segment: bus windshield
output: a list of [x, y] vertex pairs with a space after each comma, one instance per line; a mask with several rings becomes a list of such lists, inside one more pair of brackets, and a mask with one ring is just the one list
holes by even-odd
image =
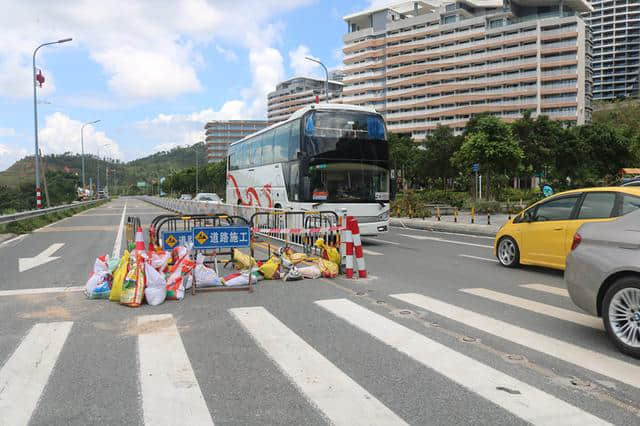
[[335, 163], [310, 165], [303, 186], [303, 201], [320, 202], [362, 202], [389, 201], [389, 186], [388, 171], [383, 167], [373, 164], [349, 162], [339, 162]]
[[376, 114], [346, 111], [313, 111], [306, 116], [304, 123], [304, 137], [302, 149], [306, 157], [313, 157], [325, 159], [369, 161], [388, 161], [388, 146], [386, 142], [386, 133], [383, 119]]

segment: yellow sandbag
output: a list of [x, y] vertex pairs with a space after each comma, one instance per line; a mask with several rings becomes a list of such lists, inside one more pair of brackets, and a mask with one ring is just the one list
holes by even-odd
[[337, 248], [327, 245], [322, 238], [316, 239], [315, 245], [323, 249], [323, 257], [338, 265], [339, 265], [341, 261], [341, 257], [339, 252]]
[[118, 265], [113, 274], [113, 282], [112, 287], [109, 298], [110, 301], [120, 302], [122, 287], [125, 278], [128, 271], [128, 267], [130, 255], [129, 251], [125, 250], [121, 259]]
[[250, 256], [241, 252], [241, 251], [237, 249], [233, 249], [232, 261], [234, 265], [237, 270], [244, 270], [253, 267], [257, 266], [256, 260]]
[[269, 260], [261, 265], [257, 270], [263, 275], [265, 279], [269, 280], [273, 279], [275, 274], [280, 266], [280, 259], [274, 256], [272, 256]]
[[329, 260], [325, 259], [317, 259], [316, 262], [322, 273], [322, 276], [326, 278], [334, 278], [338, 276], [339, 268], [337, 264]]
[[295, 265], [296, 265], [306, 260], [307, 260], [307, 255], [304, 253], [300, 253], [292, 252], [287, 254], [288, 260]]

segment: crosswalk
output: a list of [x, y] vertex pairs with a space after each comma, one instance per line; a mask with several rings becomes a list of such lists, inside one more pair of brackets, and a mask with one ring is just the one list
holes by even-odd
[[[456, 343], [434, 338], [423, 328], [413, 328], [383, 311], [348, 299], [317, 299], [309, 304], [319, 308], [318, 324], [328, 320], [337, 321], [347, 333], [368, 338], [380, 345], [378, 350], [396, 352], [426, 375], [437, 374], [492, 407], [529, 423], [539, 425], [592, 425], [609, 424], [601, 412], [591, 409], [588, 401], [579, 404], [562, 393], [531, 382], [523, 375], [516, 377], [509, 371], [472, 353], [464, 353]], [[328, 423], [338, 425], [401, 425], [414, 423], [411, 412], [401, 410], [382, 394], [367, 388], [368, 381], [349, 374], [348, 361], [327, 357], [325, 348], [313, 346], [314, 339], [293, 323], [290, 316], [281, 317], [264, 306], [230, 308], [225, 315], [254, 344], [242, 348], [265, 358], [320, 417]], [[193, 353], [188, 351], [178, 326], [179, 319], [170, 314], [139, 315], [135, 320], [136, 358], [121, 360], [137, 372], [141, 423], [147, 425], [181, 424], [214, 425], [218, 403], [203, 391], [203, 381], [224, 386], [194, 367]], [[632, 360], [605, 354], [501, 320], [495, 313], [487, 315], [419, 293], [400, 293], [388, 295], [402, 306], [413, 307], [486, 334], [493, 336], [628, 386], [637, 391], [640, 387], [640, 366]], [[59, 358], [67, 341], [74, 338], [76, 327], [72, 321], [35, 323], [7, 359], [0, 360], [0, 426], [29, 424], [45, 392], [56, 392], [48, 384], [53, 373], [60, 365]], [[517, 309], [525, 315], [536, 315], [603, 334], [602, 328], [594, 319], [576, 311], [489, 289], [465, 288], [458, 293], [469, 301], [480, 300]], [[524, 284], [516, 288], [524, 292], [566, 302], [566, 290], [543, 284]], [[466, 405], [454, 406], [456, 410], [469, 410]], [[384, 371], [384, 377], [394, 377], [392, 371]], [[407, 389], [406, 398], [412, 398], [411, 390]], [[435, 424], [447, 421], [435, 419]]]

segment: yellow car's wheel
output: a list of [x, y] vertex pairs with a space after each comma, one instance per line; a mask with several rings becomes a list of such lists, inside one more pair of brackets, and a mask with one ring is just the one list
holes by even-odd
[[501, 238], [498, 244], [497, 252], [497, 256], [499, 261], [503, 266], [512, 268], [519, 265], [519, 261], [520, 255], [518, 246], [514, 239], [508, 236], [506, 236]]

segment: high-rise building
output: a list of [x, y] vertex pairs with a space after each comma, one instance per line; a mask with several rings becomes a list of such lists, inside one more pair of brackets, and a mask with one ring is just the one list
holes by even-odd
[[262, 120], [214, 120], [209, 122], [205, 126], [205, 135], [207, 147], [207, 158], [209, 163], [217, 162], [226, 158], [228, 146], [232, 143], [260, 130], [273, 123]]
[[[325, 101], [325, 80], [305, 77], [296, 77], [280, 83], [276, 86], [276, 90], [268, 94], [268, 120], [273, 123], [285, 120], [295, 111], [305, 106], [316, 102], [316, 100]], [[329, 101], [338, 102], [341, 95], [343, 85], [340, 81], [328, 80]], [[333, 76], [340, 76], [334, 72]]]
[[625, 97], [640, 95], [640, 0], [592, 0], [591, 4], [594, 10], [583, 16], [591, 28], [593, 48], [593, 97], [597, 100], [608, 100]]
[[344, 37], [343, 102], [374, 107], [386, 116], [387, 124], [391, 131], [411, 134], [415, 139], [422, 139], [439, 124], [448, 125], [459, 133], [472, 116], [488, 112], [511, 122], [529, 110], [571, 124], [581, 124], [591, 119], [591, 49], [588, 29], [580, 14], [591, 9], [586, 0], [430, 0], [425, 1], [408, 1], [345, 16], [348, 32]]

